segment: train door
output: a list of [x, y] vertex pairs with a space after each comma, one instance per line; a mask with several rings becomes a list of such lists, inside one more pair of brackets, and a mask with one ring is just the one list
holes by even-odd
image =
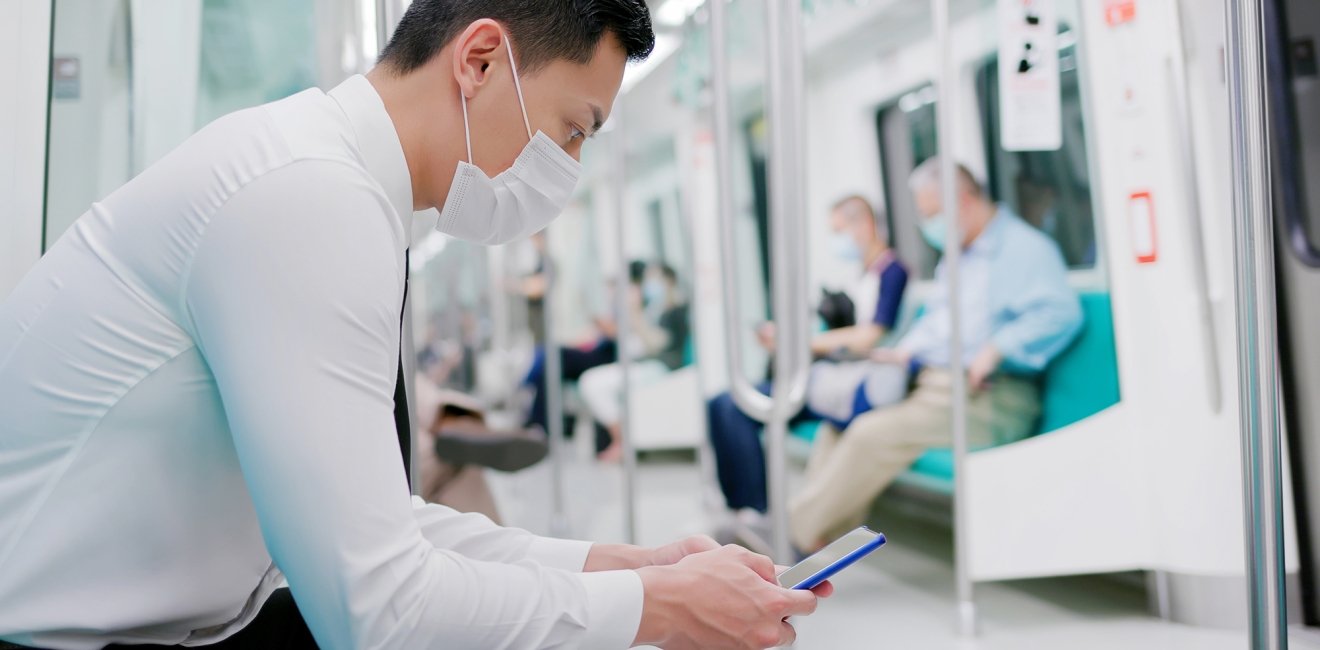
[[1278, 0], [1267, 4], [1267, 50], [1274, 167], [1280, 349], [1284, 410], [1291, 457], [1294, 497], [1298, 511], [1298, 531], [1302, 557], [1302, 598], [1306, 625], [1320, 625], [1320, 565], [1320, 443], [1320, 406], [1313, 397], [1320, 393], [1320, 339], [1314, 335], [1320, 324], [1320, 192], [1320, 118], [1320, 76], [1317, 71], [1316, 41], [1320, 38], [1320, 4], [1307, 0]]

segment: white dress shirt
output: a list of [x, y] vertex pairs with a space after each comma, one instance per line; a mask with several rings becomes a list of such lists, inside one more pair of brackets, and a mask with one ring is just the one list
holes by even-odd
[[318, 643], [324, 648], [623, 648], [631, 644], [640, 622], [643, 589], [635, 571], [581, 573], [590, 544], [543, 538], [409, 497], [392, 416], [412, 185], [400, 141], [381, 100], [367, 80], [355, 76], [328, 94], [314, 90], [220, 119], [86, 213], [0, 306], [0, 640], [58, 648], [96, 648], [115, 642], [203, 645], [241, 630], [285, 577]]

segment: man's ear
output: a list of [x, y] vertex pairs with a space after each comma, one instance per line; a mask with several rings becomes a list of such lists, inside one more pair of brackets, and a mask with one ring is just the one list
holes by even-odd
[[485, 18], [473, 22], [456, 38], [453, 56], [453, 72], [463, 95], [470, 99], [489, 77], [489, 69], [493, 62], [502, 58], [501, 52], [505, 35], [499, 23], [491, 19]]

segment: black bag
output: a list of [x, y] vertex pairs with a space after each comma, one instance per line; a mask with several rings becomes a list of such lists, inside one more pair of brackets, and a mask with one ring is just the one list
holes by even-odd
[[827, 330], [832, 330], [856, 325], [856, 316], [854, 303], [846, 293], [840, 292], [834, 292], [827, 289], [822, 289], [822, 297], [817, 313], [824, 322]]

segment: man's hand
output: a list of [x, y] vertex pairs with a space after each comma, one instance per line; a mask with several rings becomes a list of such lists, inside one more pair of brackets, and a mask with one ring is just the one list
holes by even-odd
[[979, 392], [985, 389], [988, 379], [999, 367], [1003, 357], [993, 344], [986, 344], [968, 366], [968, 380], [970, 389], [974, 392]]
[[666, 566], [675, 564], [690, 555], [718, 549], [720, 545], [708, 536], [698, 534], [660, 547], [648, 548], [623, 544], [594, 544], [589, 552], [583, 571], [588, 572], [618, 570], [632, 570], [652, 566]]
[[775, 564], [769, 559], [737, 546], [726, 546], [715, 550], [689, 555], [673, 566], [644, 568], [638, 571], [644, 586], [644, 604], [642, 622], [635, 643], [639, 645], [656, 645], [669, 650], [703, 649], [758, 650], [792, 644], [796, 637], [795, 629], [786, 621], [787, 617], [811, 614], [815, 611], [818, 595], [810, 591], [783, 589], [775, 582]]
[[666, 566], [675, 564], [688, 556], [718, 549], [720, 545], [711, 537], [704, 535], [693, 536], [662, 546], [650, 550], [648, 565], [653, 566]]

